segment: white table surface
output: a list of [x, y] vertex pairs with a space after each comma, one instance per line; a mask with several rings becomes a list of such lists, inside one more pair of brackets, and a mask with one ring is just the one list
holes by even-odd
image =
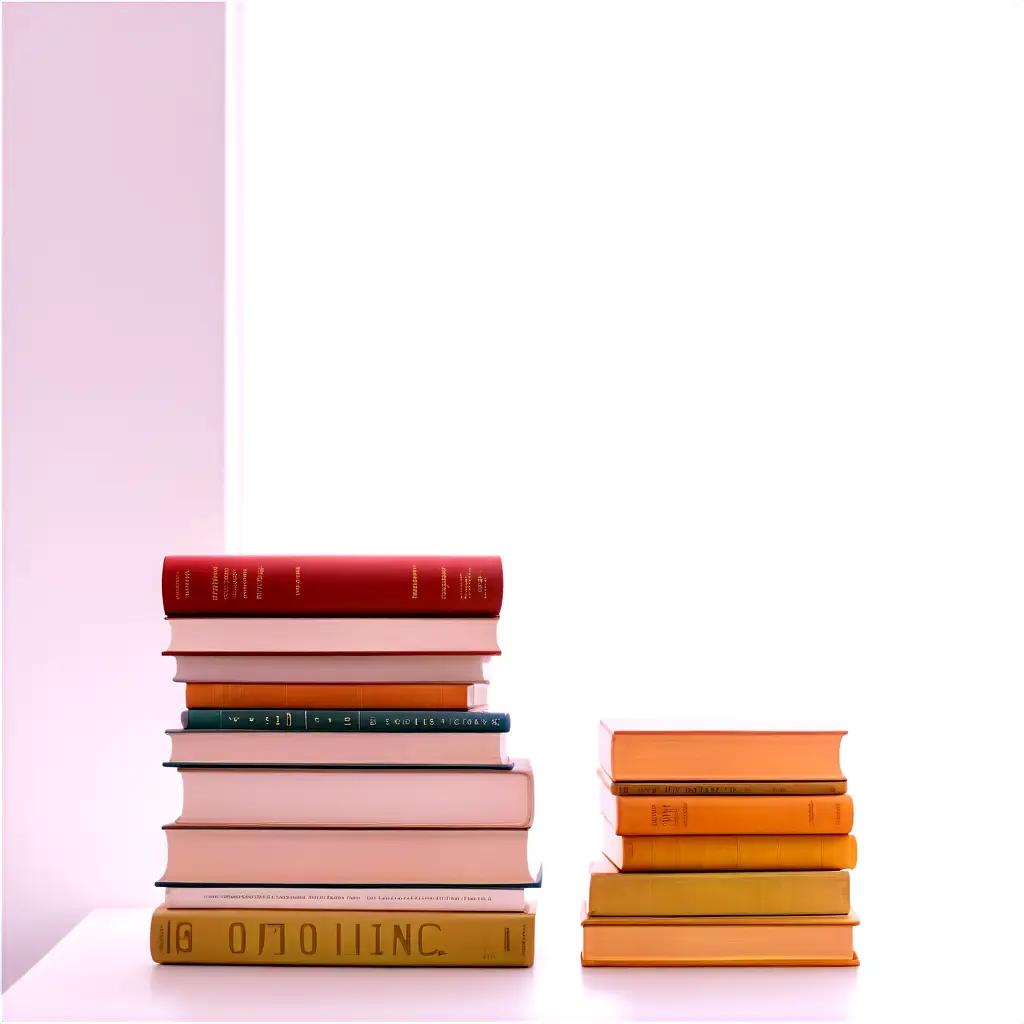
[[858, 948], [863, 962], [859, 969], [584, 969], [579, 965], [580, 926], [565, 914], [540, 907], [537, 958], [533, 970], [363, 968], [156, 966], [148, 955], [148, 909], [97, 910], [91, 913], [4, 995], [3, 1020], [225, 1020], [518, 1020], [792, 1020], [1021, 1019], [1010, 1011], [1022, 1001], [1014, 977], [1004, 973], [997, 985], [989, 978], [972, 980], [971, 968], [984, 969], [984, 955], [976, 964], [925, 962], [898, 953], [910, 947], [905, 937], [888, 947], [880, 943], [875, 961]]

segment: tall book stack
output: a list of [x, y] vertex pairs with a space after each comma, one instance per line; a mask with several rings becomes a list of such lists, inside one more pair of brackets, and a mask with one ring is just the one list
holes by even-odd
[[170, 730], [171, 760], [183, 783], [183, 813], [165, 829], [168, 849], [164, 904], [153, 913], [151, 955], [159, 963], [487, 966], [531, 966], [535, 919], [525, 894], [540, 881], [531, 873], [526, 846], [533, 813], [533, 779], [529, 763], [506, 756], [509, 715], [488, 710], [487, 663], [497, 654], [497, 617], [502, 603], [502, 567], [499, 557], [184, 557], [165, 558], [162, 585], [177, 681], [184, 684], [183, 728]]
[[856, 843], [852, 834], [853, 806], [838, 762], [842, 732], [716, 732], [669, 729], [648, 724], [611, 721], [600, 725], [600, 796], [604, 833], [604, 858], [592, 866], [583, 931], [583, 966], [856, 966], [852, 928], [859, 922], [850, 913], [849, 872], [856, 862]]

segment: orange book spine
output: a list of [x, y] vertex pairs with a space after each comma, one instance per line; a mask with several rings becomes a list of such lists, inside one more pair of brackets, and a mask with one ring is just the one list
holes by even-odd
[[850, 796], [759, 796], [643, 797], [617, 796], [602, 786], [603, 811], [619, 835], [726, 835], [849, 834], [853, 824], [853, 804]]
[[604, 849], [606, 856], [623, 871], [669, 871], [680, 872], [723, 871], [834, 870], [854, 868], [857, 861], [857, 845], [854, 835], [796, 835], [676, 836], [622, 837], [612, 834], [610, 826], [606, 826]]
[[412, 708], [426, 710], [469, 710], [473, 684], [458, 683], [396, 684], [324, 684], [186, 683], [186, 707], [190, 709], [271, 708], [294, 709], [325, 709], [334, 708], [357, 709], [383, 709]]

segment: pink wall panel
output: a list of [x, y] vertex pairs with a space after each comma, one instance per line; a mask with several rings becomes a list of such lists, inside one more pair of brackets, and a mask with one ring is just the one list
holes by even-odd
[[159, 826], [176, 813], [178, 779], [160, 766], [182, 697], [160, 652], [165, 640], [159, 591], [160, 556], [168, 550], [215, 549], [223, 545], [224, 419], [224, 6], [219, 3], [16, 3], [3, 5], [3, 256], [4, 634], [4, 982], [5, 988], [93, 906], [155, 903], [164, 850]]

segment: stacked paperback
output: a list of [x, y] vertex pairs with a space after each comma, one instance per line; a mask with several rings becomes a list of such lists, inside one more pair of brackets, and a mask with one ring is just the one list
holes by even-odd
[[162, 584], [177, 680], [185, 685], [182, 728], [172, 730], [170, 767], [179, 771], [183, 788], [182, 814], [165, 829], [168, 851], [164, 904], [154, 912], [149, 945], [157, 963], [485, 966], [531, 966], [535, 921], [525, 893], [540, 883], [530, 868], [526, 847], [535, 804], [530, 764], [506, 754], [509, 715], [488, 710], [487, 664], [497, 653], [497, 618], [502, 602], [502, 566], [499, 558], [185, 556], [165, 558]]
[[639, 723], [602, 722], [600, 728], [600, 795], [604, 834], [604, 858], [591, 867], [589, 898], [583, 922], [583, 965], [591, 966], [856, 966], [852, 928], [859, 922], [850, 912], [849, 869], [856, 864], [856, 842], [852, 834], [853, 806], [838, 762], [842, 732], [717, 732], [674, 730]]

